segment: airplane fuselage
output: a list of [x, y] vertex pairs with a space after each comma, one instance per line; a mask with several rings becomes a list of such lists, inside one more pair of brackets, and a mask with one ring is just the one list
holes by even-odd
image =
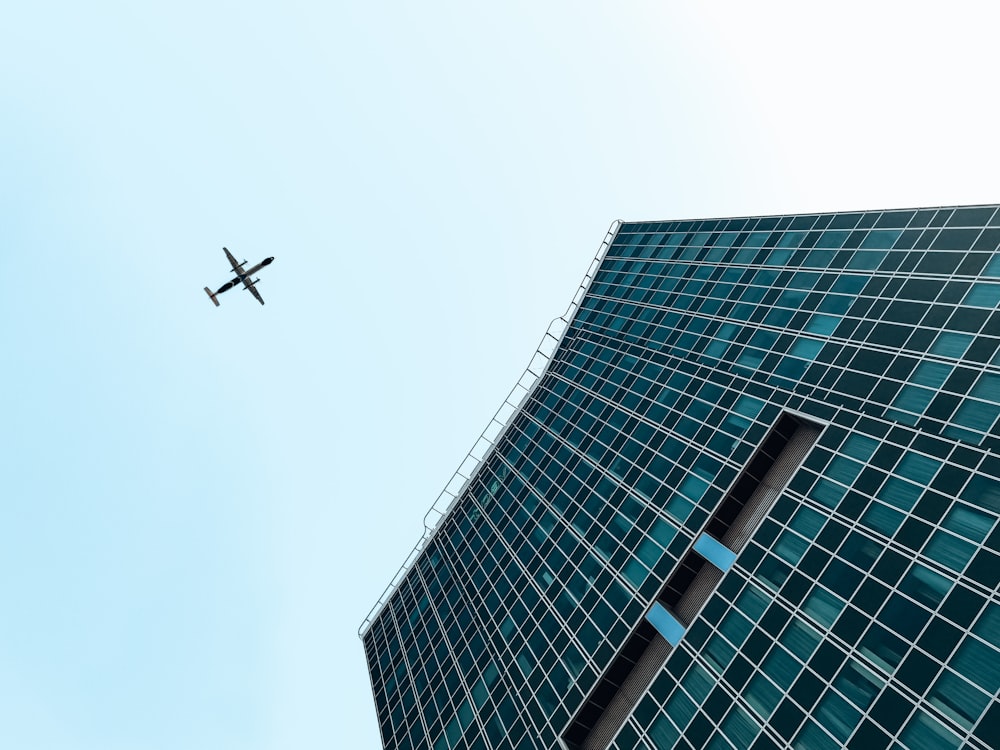
[[274, 261], [274, 257], [268, 257], [248, 270], [241, 273], [237, 273], [234, 278], [219, 288], [214, 294], [218, 295], [234, 287], [244, 283], [247, 279], [251, 279], [254, 274]]

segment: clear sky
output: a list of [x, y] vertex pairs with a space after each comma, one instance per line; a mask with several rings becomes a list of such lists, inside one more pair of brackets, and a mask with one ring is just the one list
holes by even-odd
[[[995, 202], [999, 197], [996, 2], [701, 3], [525, 1], [479, 4], [456, 0], [343, 2], [9, 2], [0, 17], [0, 747], [42, 750], [142, 750], [378, 748], [378, 730], [357, 627], [420, 535], [422, 517], [519, 375], [550, 320], [563, 312], [611, 221]], [[216, 310], [201, 289], [227, 280], [223, 244], [250, 262], [277, 257], [260, 276], [264, 308], [242, 291], [228, 292]]]

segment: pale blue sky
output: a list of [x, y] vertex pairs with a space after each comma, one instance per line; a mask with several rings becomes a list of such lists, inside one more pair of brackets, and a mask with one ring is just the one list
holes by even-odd
[[[357, 627], [420, 534], [422, 516], [515, 381], [550, 319], [563, 311], [611, 221], [997, 201], [1000, 156], [996, 143], [996, 3], [807, 3], [509, 2], [493, 7], [441, 0], [419, 3], [124, 2], [7, 4], [0, 19], [0, 419], [0, 747], [54, 750], [377, 748], [378, 731]], [[201, 291], [228, 278], [222, 244], [250, 262], [277, 257], [261, 275], [262, 308], [242, 291], [229, 292], [216, 310]]]

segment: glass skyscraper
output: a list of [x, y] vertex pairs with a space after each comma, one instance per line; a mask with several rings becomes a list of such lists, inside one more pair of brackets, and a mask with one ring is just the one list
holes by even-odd
[[967, 207], [641, 223], [615, 223], [548, 352], [530, 370], [426, 525], [426, 533], [361, 629], [384, 746], [388, 750], [668, 748], [833, 750], [837, 748], [1000, 748], [1000, 309], [1000, 216], [995, 205]]

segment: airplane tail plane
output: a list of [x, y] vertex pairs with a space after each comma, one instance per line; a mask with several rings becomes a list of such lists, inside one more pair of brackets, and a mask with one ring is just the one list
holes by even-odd
[[213, 293], [207, 286], [204, 289], [206, 293], [210, 298], [215, 305], [216, 306], [221, 306], [217, 298], [217, 295]]

